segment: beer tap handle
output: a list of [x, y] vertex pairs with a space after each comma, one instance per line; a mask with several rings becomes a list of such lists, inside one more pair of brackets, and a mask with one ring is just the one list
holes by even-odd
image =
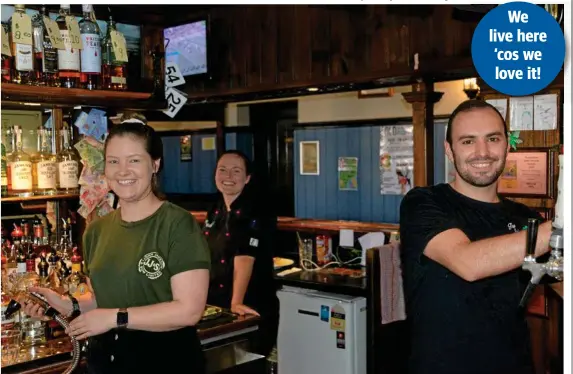
[[534, 218], [529, 218], [528, 221], [527, 228], [526, 249], [526, 253], [527, 257], [534, 257], [538, 233], [539, 224], [539, 220]]

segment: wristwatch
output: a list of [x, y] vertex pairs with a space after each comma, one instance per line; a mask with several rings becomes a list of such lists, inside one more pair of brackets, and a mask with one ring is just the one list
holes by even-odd
[[123, 329], [127, 327], [128, 323], [128, 313], [126, 308], [120, 308], [117, 314], [117, 327]]
[[80, 307], [78, 302], [76, 298], [74, 297], [69, 293], [67, 294], [72, 303], [72, 310], [69, 316], [69, 318], [73, 319], [79, 316], [81, 313]]

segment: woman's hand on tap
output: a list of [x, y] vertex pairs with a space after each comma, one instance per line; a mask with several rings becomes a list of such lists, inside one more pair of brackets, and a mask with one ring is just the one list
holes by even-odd
[[[71, 301], [66, 299], [66, 298], [55, 291], [47, 288], [35, 287], [30, 287], [29, 291], [42, 295], [48, 303], [51, 306], [63, 315], [67, 315], [71, 310]], [[43, 318], [46, 311], [43, 306], [38, 303], [34, 302], [32, 297], [29, 297], [22, 301], [18, 300], [22, 306], [22, 311], [33, 318]]]

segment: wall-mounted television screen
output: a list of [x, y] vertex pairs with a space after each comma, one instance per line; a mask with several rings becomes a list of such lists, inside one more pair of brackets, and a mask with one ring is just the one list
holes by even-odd
[[189, 76], [206, 74], [208, 70], [207, 37], [207, 20], [201, 20], [177, 26], [169, 27], [164, 29], [164, 37], [166, 62], [175, 62], [178, 66], [183, 76]]

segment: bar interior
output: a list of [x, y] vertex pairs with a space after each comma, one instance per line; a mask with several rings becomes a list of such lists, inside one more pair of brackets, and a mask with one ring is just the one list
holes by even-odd
[[[85, 373], [85, 343], [70, 338], [64, 331], [68, 322], [36, 320], [15, 307], [15, 297], [37, 284], [79, 297], [86, 292], [85, 254], [82, 247], [84, 230], [95, 220], [117, 211], [119, 198], [105, 181], [104, 138], [127, 115], [139, 113], [160, 136], [163, 143], [162, 169], [156, 177], [166, 200], [190, 212], [202, 230], [212, 224], [208, 211], [221, 199], [215, 179], [218, 159], [227, 150], [239, 150], [249, 158], [269, 214], [275, 217], [272, 240], [273, 276], [280, 304], [277, 338], [266, 356], [252, 350], [262, 320], [257, 315], [236, 313], [226, 306], [208, 304], [196, 327], [210, 373], [315, 373], [343, 374], [405, 373], [408, 363], [409, 319], [405, 312], [399, 250], [401, 201], [411, 189], [452, 182], [457, 173], [444, 148], [448, 120], [457, 106], [468, 99], [487, 101], [503, 115], [511, 149], [497, 189], [500, 196], [524, 204], [550, 222], [563, 211], [556, 213], [563, 144], [564, 70], [547, 89], [529, 97], [511, 97], [495, 91], [478, 76], [471, 59], [471, 37], [482, 16], [497, 5], [364, 5], [342, 6], [310, 5], [3, 5], [1, 14], [3, 34], [1, 99], [2, 139], [2, 373]], [[552, 282], [537, 285], [528, 301], [525, 316], [530, 332], [535, 374], [563, 374], [563, 267]], [[563, 7], [555, 6], [556, 18]]]

